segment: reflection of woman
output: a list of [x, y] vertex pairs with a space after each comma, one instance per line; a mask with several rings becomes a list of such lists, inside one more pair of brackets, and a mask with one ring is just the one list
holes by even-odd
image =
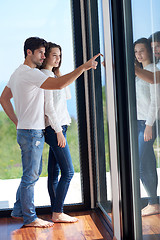
[[[156, 167], [156, 160], [154, 152], [153, 146], [156, 136], [156, 130], [155, 123], [158, 106], [160, 105], [159, 92], [160, 88], [159, 84], [151, 84], [144, 81], [137, 77], [136, 78], [136, 88], [137, 108], [138, 130], [139, 160], [140, 158], [140, 177], [149, 197], [148, 205], [142, 211], [142, 216], [155, 214], [159, 212], [159, 208], [157, 196], [157, 185], [158, 183]], [[134, 48], [136, 61], [142, 68], [147, 70], [153, 72], [157, 70], [155, 66], [152, 62], [152, 56], [150, 44], [146, 38], [141, 38], [134, 43]]]
[[[63, 208], [64, 202], [69, 186], [69, 185], [74, 173], [72, 162], [69, 149], [66, 138], [66, 134], [67, 128], [71, 121], [67, 108], [67, 102], [66, 104], [67, 95], [69, 88], [59, 90], [45, 90], [45, 110], [46, 120], [45, 139], [46, 143], [50, 146], [49, 152], [48, 167], [48, 189], [51, 202], [52, 216], [52, 220], [55, 222], [74, 222], [78, 219], [63, 213]], [[59, 68], [61, 64], [61, 46], [57, 45], [50, 42], [47, 46], [45, 52], [46, 58], [43, 64], [41, 69], [46, 75], [55, 77], [60, 75]], [[61, 170], [61, 176], [59, 180], [58, 179], [59, 173]]]

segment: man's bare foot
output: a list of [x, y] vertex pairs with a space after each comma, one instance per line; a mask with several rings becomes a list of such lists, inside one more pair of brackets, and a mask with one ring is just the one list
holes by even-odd
[[23, 226], [28, 227], [33, 227], [44, 228], [51, 227], [55, 224], [52, 222], [46, 221], [39, 218], [38, 217], [35, 221], [25, 225]]
[[52, 217], [53, 222], [66, 223], [74, 223], [78, 221], [78, 219], [74, 217], [72, 217], [64, 213], [59, 213], [53, 212]]
[[158, 214], [160, 213], [160, 205], [159, 204], [155, 204], [151, 205], [149, 203], [146, 207], [141, 210], [141, 214], [142, 216], [146, 216]]

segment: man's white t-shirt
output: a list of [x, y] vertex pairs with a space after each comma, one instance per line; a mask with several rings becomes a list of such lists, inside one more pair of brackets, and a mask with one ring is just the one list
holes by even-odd
[[39, 70], [35, 68], [30, 68], [29, 66], [22, 64], [15, 71], [11, 76], [9, 81], [7, 85], [8, 88], [10, 88], [13, 96], [16, 114], [18, 119], [18, 122], [17, 129], [44, 129], [45, 127], [44, 103], [44, 90], [40, 88], [40, 87], [48, 77], [43, 73]]

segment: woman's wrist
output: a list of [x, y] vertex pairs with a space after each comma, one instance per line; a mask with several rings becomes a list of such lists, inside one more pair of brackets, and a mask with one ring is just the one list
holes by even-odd
[[152, 128], [152, 126], [148, 125], [145, 126], [148, 128]]

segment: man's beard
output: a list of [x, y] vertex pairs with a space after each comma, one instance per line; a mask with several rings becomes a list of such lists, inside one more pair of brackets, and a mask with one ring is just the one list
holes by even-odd
[[38, 67], [42, 66], [43, 62], [35, 62], [36, 66]]

